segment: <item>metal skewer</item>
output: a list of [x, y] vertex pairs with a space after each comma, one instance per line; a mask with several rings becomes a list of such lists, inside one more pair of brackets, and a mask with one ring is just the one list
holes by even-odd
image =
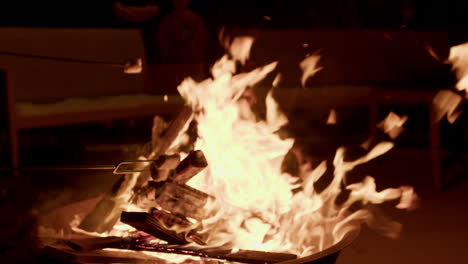
[[55, 166], [33, 167], [28, 167], [6, 168], [0, 168], [0, 171], [62, 171], [85, 170], [112, 170], [114, 174], [122, 174], [142, 172], [147, 170], [145, 166], [140, 169], [133, 168], [130, 166], [138, 164], [147, 163], [149, 164], [155, 161], [153, 160], [134, 160], [132, 161], [122, 161], [114, 165], [101, 165], [79, 166]]
[[0, 51], [0, 55], [4, 55], [11, 56], [31, 58], [37, 59], [58, 61], [87, 64], [102, 65], [113, 67], [122, 68], [126, 74], [137, 74], [141, 73], [142, 69], [142, 59], [140, 58], [131, 59], [127, 60], [123, 63], [112, 62], [92, 60], [88, 60], [72, 58], [57, 57], [23, 53], [6, 51]]

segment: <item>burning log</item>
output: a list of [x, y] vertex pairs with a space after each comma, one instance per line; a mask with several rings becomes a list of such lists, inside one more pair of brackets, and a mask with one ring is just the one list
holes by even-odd
[[200, 172], [205, 168], [206, 168], [208, 164], [204, 155], [201, 150], [195, 150], [190, 152], [190, 154], [175, 168], [176, 172], [170, 180], [180, 184], [184, 184], [194, 176]]
[[179, 154], [176, 154], [172, 155], [162, 155], [154, 162], [150, 165], [150, 174], [152, 178], [156, 181], [164, 181], [168, 180], [173, 173], [175, 173], [175, 169], [178, 165], [180, 162], [180, 156]]
[[[142, 173], [138, 179], [134, 178], [139, 176], [132, 174], [128, 174], [119, 179], [110, 191], [103, 196], [102, 200], [97, 205], [82, 221], [79, 226], [80, 229], [90, 232], [101, 232], [109, 231], [117, 221], [122, 211], [122, 204], [128, 201], [126, 199], [128, 193], [136, 186], [138, 186], [147, 181], [147, 176]], [[165, 131], [161, 138], [160, 143], [155, 146], [148, 159], [156, 159], [167, 151], [181, 131], [192, 117], [192, 109], [188, 106], [184, 106], [182, 110]]]
[[158, 157], [166, 152], [169, 148], [190, 119], [191, 119], [193, 113], [191, 108], [188, 106], [184, 106], [184, 107], [177, 117], [173, 120], [169, 126], [164, 132], [162, 136], [160, 141], [161, 143], [156, 146], [148, 159], [153, 159]]
[[156, 195], [156, 201], [159, 206], [164, 209], [174, 214], [192, 218], [199, 220], [203, 219], [204, 215], [203, 208], [206, 203], [211, 196], [203, 192], [193, 188], [184, 184], [180, 184], [172, 182], [166, 182], [159, 191]]
[[162, 244], [152, 245], [136, 244], [131, 249], [140, 250], [144, 250], [148, 251], [169, 253], [178, 254], [197, 256], [205, 258], [212, 258], [245, 263], [258, 264], [267, 264], [296, 259], [298, 257], [294, 254], [246, 250], [233, 251], [232, 249], [218, 248], [203, 248], [183, 247], [176, 245]]
[[133, 239], [129, 238], [111, 236], [109, 237], [96, 237], [80, 239], [73, 239], [65, 241], [66, 245], [75, 250], [80, 251], [88, 251], [101, 249], [106, 248], [128, 248]]
[[142, 212], [122, 212], [120, 220], [125, 223], [154, 236], [162, 240], [166, 241], [170, 243], [185, 244], [190, 243], [186, 238], [185, 233], [178, 233], [174, 231], [167, 229], [160, 220], [156, 218], [150, 214]]
[[[68, 246], [72, 243], [68, 242], [64, 245], [50, 245], [44, 248], [42, 253], [47, 256], [64, 261], [68, 263], [168, 263], [163, 260], [163, 256], [156, 258], [140, 252], [141, 250], [173, 254], [189, 255], [202, 258], [202, 263], [221, 263], [213, 259], [233, 261], [244, 263], [257, 264], [269, 264], [287, 261], [301, 260], [296, 255], [284, 253], [267, 252], [247, 250], [240, 250], [233, 253], [231, 249], [213, 248], [196, 248], [183, 246], [164, 244], [149, 245], [134, 243], [127, 244], [123, 247], [110, 245], [104, 248], [114, 249], [131, 249], [125, 251], [103, 250], [76, 250]], [[75, 239], [73, 243], [83, 244], [83, 242]], [[96, 238], [97, 242], [104, 238]], [[300, 264], [305, 262], [296, 262]], [[194, 263], [190, 261], [186, 263]]]
[[243, 250], [233, 251], [232, 249], [224, 248], [199, 248], [168, 244], [140, 243], [137, 239], [133, 238], [109, 237], [106, 238], [100, 237], [95, 238], [77, 239], [65, 241], [66, 245], [75, 250], [80, 252], [93, 251], [106, 248], [127, 249], [139, 251], [143, 250], [148, 251], [175, 254], [188, 255], [206, 258], [234, 261], [244, 263], [258, 264], [271, 263], [275, 263], [289, 260], [293, 260], [297, 258], [295, 254], [258, 251], [250, 250]]

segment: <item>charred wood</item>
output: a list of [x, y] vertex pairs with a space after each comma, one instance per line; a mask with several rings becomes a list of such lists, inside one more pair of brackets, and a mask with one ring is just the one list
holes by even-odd
[[[149, 174], [141, 173], [142, 176], [135, 180], [136, 174], [128, 174], [120, 178], [120, 179], [109, 192], [105, 194], [103, 198], [97, 205], [83, 220], [80, 224], [79, 228], [89, 232], [100, 232], [100, 233], [111, 230], [111, 229], [117, 221], [122, 211], [121, 205], [126, 202], [125, 197], [135, 186], [140, 186], [148, 180]], [[162, 135], [159, 144], [154, 144], [155, 146], [148, 158], [149, 159], [156, 159], [167, 151], [182, 130], [192, 117], [192, 109], [188, 106], [184, 106], [180, 113], [178, 115], [167, 128]]]
[[176, 174], [170, 179], [175, 182], [180, 184], [184, 184], [194, 176], [206, 168], [208, 164], [206, 158], [201, 150], [195, 150], [190, 152], [188, 156], [181, 162], [180, 162], [176, 168]]
[[296, 259], [298, 257], [294, 254], [284, 253], [268, 252], [248, 250], [240, 250], [235, 252], [231, 249], [217, 248], [198, 248], [175, 245], [163, 244], [152, 245], [144, 244], [135, 244], [132, 249], [139, 250], [143, 250], [159, 252], [197, 256], [205, 258], [212, 258], [224, 260], [255, 264], [267, 264]]
[[139, 230], [143, 231], [169, 243], [186, 244], [190, 242], [186, 238], [185, 233], [178, 233], [174, 231], [167, 229], [161, 221], [150, 214], [143, 212], [122, 212], [120, 220], [125, 223], [134, 227]]
[[75, 250], [80, 251], [85, 251], [96, 250], [106, 248], [129, 248], [131, 243], [135, 239], [120, 237], [111, 236], [109, 237], [96, 237], [80, 239], [72, 239], [65, 241], [66, 245]]
[[204, 219], [204, 213], [203, 208], [206, 203], [209, 199], [213, 197], [203, 192], [184, 184], [180, 184], [172, 182], [165, 182], [165, 184], [157, 191], [156, 196], [156, 203], [162, 208], [174, 214], [192, 218], [199, 220]]

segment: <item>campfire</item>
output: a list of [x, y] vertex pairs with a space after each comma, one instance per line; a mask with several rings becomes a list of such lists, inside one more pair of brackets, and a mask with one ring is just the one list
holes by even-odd
[[[310, 256], [327, 256], [342, 248], [356, 236], [363, 222], [389, 236], [397, 236], [401, 226], [395, 222], [379, 222], [368, 205], [399, 199], [396, 208], [401, 209], [413, 208], [416, 197], [411, 187], [405, 186], [377, 191], [375, 180], [369, 176], [359, 183], [347, 183], [346, 174], [357, 166], [384, 154], [394, 146], [390, 140], [379, 141], [371, 139], [361, 145], [367, 154], [354, 160], [345, 159], [346, 150], [343, 146], [337, 150], [332, 163], [323, 162], [315, 166], [304, 160], [301, 153], [294, 146], [294, 139], [282, 136], [281, 130], [289, 121], [274, 99], [274, 89], [281, 84], [280, 75], [276, 76], [266, 97], [260, 98], [253, 95], [254, 86], [275, 72], [276, 62], [245, 72], [238, 72], [248, 59], [253, 37], [238, 37], [226, 42], [227, 54], [214, 64], [211, 70], [212, 78], [199, 82], [187, 77], [177, 88], [187, 104], [169, 125], [157, 116], [154, 120], [152, 140], [137, 161], [124, 164], [123, 171], [129, 171], [87, 216], [72, 223], [75, 232], [94, 236], [86, 239], [70, 239], [47, 247], [47, 254], [75, 262], [130, 262], [164, 260], [178, 263], [186, 261], [215, 262], [273, 263], [286, 261], [311, 262]], [[380, 125], [382, 132], [392, 139], [398, 135], [406, 118], [392, 113]], [[318, 71], [319, 56], [313, 54], [299, 64], [303, 70], [302, 83]], [[297, 165], [297, 174], [285, 170], [286, 156], [292, 157]], [[333, 179], [323, 188], [318, 189], [315, 184], [327, 173], [333, 173]], [[267, 110], [260, 116], [251, 106], [262, 100]]]

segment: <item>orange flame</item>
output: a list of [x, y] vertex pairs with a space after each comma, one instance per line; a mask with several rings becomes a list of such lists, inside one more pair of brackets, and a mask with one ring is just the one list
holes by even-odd
[[[383, 226], [367, 208], [366, 204], [378, 204], [391, 200], [400, 199], [397, 209], [412, 209], [416, 196], [411, 187], [406, 186], [377, 191], [374, 179], [368, 175], [362, 182], [346, 185], [346, 174], [357, 166], [384, 154], [394, 146], [392, 142], [380, 142], [364, 156], [352, 161], [344, 160], [345, 148], [337, 149], [331, 168], [324, 161], [311, 170], [311, 164], [304, 164], [298, 175], [291, 175], [281, 170], [283, 160], [294, 143], [293, 139], [280, 137], [276, 131], [288, 122], [270, 91], [264, 100], [267, 110], [265, 119], [261, 119], [255, 114], [246, 98], [241, 96], [245, 91], [272, 73], [276, 66], [275, 62], [246, 73], [236, 73], [236, 62], [245, 63], [253, 40], [249, 38], [233, 39], [230, 49], [232, 57], [224, 56], [211, 69], [213, 77], [198, 83], [189, 77], [179, 85], [178, 90], [187, 103], [193, 108], [199, 136], [195, 148], [203, 151], [209, 165], [206, 169], [190, 180], [188, 184], [213, 196], [204, 207], [207, 217], [199, 223], [203, 233], [207, 236], [207, 246], [226, 246], [236, 248], [294, 253], [299, 256], [309, 255], [331, 246], [339, 241], [349, 232], [359, 228], [361, 222], [385, 231], [388, 236], [396, 236], [400, 229], [400, 224], [390, 221]], [[309, 56], [300, 64], [304, 71], [302, 78], [303, 86], [307, 79], [317, 71], [318, 56]], [[406, 118], [391, 115], [382, 124], [384, 131], [396, 135]], [[334, 177], [324, 189], [316, 190], [315, 183], [328, 171], [333, 172]], [[349, 191], [349, 198], [340, 204], [336, 203], [338, 196], [344, 191]], [[355, 212], [349, 209], [357, 201], [364, 206]], [[280, 77], [276, 77], [272, 87], [278, 86]], [[139, 175], [130, 175], [128, 181], [134, 181]], [[123, 199], [128, 196], [122, 193], [119, 197]]]
[[[259, 120], [245, 101], [240, 96], [246, 89], [263, 79], [275, 69], [276, 62], [245, 73], [235, 74], [235, 61], [245, 62], [245, 47], [251, 46], [251, 39], [238, 39], [229, 50], [242, 50], [242, 56], [223, 57], [212, 68], [213, 78], [197, 83], [191, 79], [184, 81], [178, 88], [181, 95], [197, 112], [195, 119], [198, 123], [199, 139], [196, 143], [196, 148], [203, 151], [208, 161], [209, 167], [190, 181], [189, 185], [213, 195], [217, 199], [210, 202], [205, 208], [211, 216], [202, 221], [203, 230], [209, 235], [208, 246], [228, 245], [235, 248], [275, 251], [285, 251], [301, 255], [311, 254], [337, 243], [348, 232], [359, 227], [360, 223], [372, 219], [371, 213], [365, 209], [351, 213], [348, 209], [355, 202], [377, 204], [400, 198], [400, 202], [397, 207], [401, 209], [411, 208], [416, 197], [411, 187], [404, 187], [377, 192], [373, 178], [367, 176], [363, 182], [349, 185], [345, 188], [351, 192], [349, 199], [340, 206], [335, 206], [335, 200], [341, 192], [346, 173], [355, 167], [385, 153], [393, 147], [392, 142], [383, 142], [377, 145], [364, 156], [354, 161], [344, 161], [344, 148], [339, 148], [333, 161], [334, 168], [327, 168], [325, 161], [313, 170], [304, 171], [299, 179], [281, 171], [281, 163], [293, 144], [293, 139], [282, 139], [274, 132], [288, 121], [281, 112], [270, 91], [266, 98], [267, 113], [265, 120]], [[307, 79], [317, 71], [318, 56], [309, 56], [300, 64], [304, 71], [302, 78], [303, 86]], [[383, 125], [385, 131], [395, 136], [406, 118], [398, 118], [393, 114]], [[329, 169], [334, 171], [334, 179], [322, 192], [315, 191], [314, 184]], [[399, 224], [391, 223], [387, 231], [390, 236], [399, 231]]]

